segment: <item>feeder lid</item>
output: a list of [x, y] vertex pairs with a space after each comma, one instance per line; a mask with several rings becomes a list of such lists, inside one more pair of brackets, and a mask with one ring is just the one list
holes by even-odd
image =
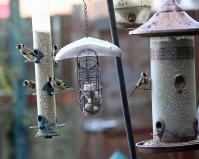
[[109, 42], [94, 38], [90, 37], [85, 37], [81, 39], [71, 43], [62, 48], [57, 54], [55, 58], [56, 61], [71, 58], [75, 58], [80, 55], [78, 54], [84, 50], [89, 50], [88, 52], [84, 51], [81, 55], [82, 56], [94, 56], [96, 55], [89, 51], [92, 50], [98, 55], [96, 56], [108, 56], [121, 57], [122, 55], [122, 51], [120, 48], [113, 44]]
[[192, 18], [175, 3], [175, 0], [165, 0], [164, 4], [161, 7], [147, 22], [138, 28], [134, 30], [129, 32], [130, 36], [132, 34], [136, 35], [149, 36], [153, 37], [154, 36], [164, 36], [191, 35], [199, 34], [199, 22], [196, 21]]

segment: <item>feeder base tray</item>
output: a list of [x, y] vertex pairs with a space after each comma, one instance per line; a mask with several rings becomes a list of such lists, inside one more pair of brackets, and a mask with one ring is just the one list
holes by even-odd
[[46, 132], [39, 130], [36, 135], [36, 137], [43, 137], [49, 139], [47, 138], [52, 138], [54, 136], [60, 136], [60, 135], [57, 130], [49, 132]]
[[152, 139], [153, 140], [148, 140], [139, 142], [135, 145], [137, 146], [139, 151], [143, 153], [161, 153], [174, 152], [189, 151], [198, 150], [199, 148], [199, 137], [198, 139], [186, 142], [167, 143], [163, 142], [156, 141]]

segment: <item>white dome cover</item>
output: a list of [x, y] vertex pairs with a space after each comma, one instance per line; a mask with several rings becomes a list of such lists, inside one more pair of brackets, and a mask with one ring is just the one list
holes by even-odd
[[[57, 54], [55, 58], [55, 61], [71, 58], [76, 58], [81, 51], [86, 50], [86, 49], [95, 51], [98, 57], [99, 56], [108, 56], [121, 57], [122, 55], [122, 51], [120, 48], [113, 44], [109, 42], [94, 38], [90, 37], [85, 37], [81, 39], [71, 43], [67, 45], [61, 49], [60, 50]], [[89, 51], [87, 53], [83, 54], [80, 55], [82, 56], [94, 56], [94, 54], [89, 54]]]

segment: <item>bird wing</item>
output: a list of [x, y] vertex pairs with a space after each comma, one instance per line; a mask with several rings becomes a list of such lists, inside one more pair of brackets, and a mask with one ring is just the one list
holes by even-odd
[[23, 48], [23, 52], [34, 52], [32, 50], [25, 46]]
[[141, 76], [136, 84], [136, 87], [140, 87], [143, 83], [144, 81], [142, 77]]
[[59, 86], [64, 84], [65, 83], [61, 80], [57, 79], [55, 80], [57, 85]]
[[30, 81], [31, 83], [36, 84], [36, 82], [31, 80]]
[[130, 97], [134, 94], [135, 90], [141, 86], [142, 86], [142, 85], [144, 81], [144, 80], [141, 76], [136, 84], [135, 88], [134, 88], [129, 96]]
[[144, 79], [143, 77], [142, 83], [143, 85], [147, 85], [149, 83], [150, 79], [149, 77], [145, 77]]
[[32, 88], [35, 89], [36, 89], [36, 85], [35, 81], [30, 80], [30, 81], [32, 84]]
[[57, 50], [53, 49], [53, 55], [56, 56], [57, 52], [58, 54], [59, 49], [55, 49]]
[[134, 93], [137, 88], [137, 86], [134, 87], [136, 88], [134, 88], [129, 96], [130, 97], [132, 97]]
[[36, 55], [32, 52], [24, 52], [23, 50], [23, 54], [28, 56], [29, 55], [34, 56]]

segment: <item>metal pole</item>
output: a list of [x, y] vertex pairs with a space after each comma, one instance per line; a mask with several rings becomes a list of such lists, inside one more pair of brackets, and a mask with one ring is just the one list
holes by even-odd
[[[121, 93], [124, 118], [125, 120], [126, 130], [128, 141], [130, 156], [131, 159], [136, 159], [136, 151], [134, 142], [134, 138], [132, 129], [131, 120], [129, 112], [128, 102], [127, 98], [125, 82], [124, 77], [122, 62], [121, 57], [116, 57], [116, 62], [118, 74], [119, 79], [120, 89]], [[113, 43], [119, 47], [119, 41], [118, 39], [117, 30], [115, 16], [113, 2], [113, 0], [107, 0], [108, 9], [109, 15], [110, 26], [112, 39]]]
[[12, 86], [13, 90], [12, 95], [12, 114], [13, 118], [12, 127], [13, 136], [14, 158], [17, 159], [27, 159], [28, 155], [28, 151], [27, 150], [28, 146], [27, 141], [27, 129], [24, 123], [24, 122], [26, 118], [26, 100], [25, 93], [24, 89], [22, 85], [24, 79], [25, 73], [24, 61], [23, 60], [17, 51], [16, 48], [17, 43], [19, 43], [22, 36], [22, 22], [20, 18], [19, 11], [19, 1], [17, 0], [11, 0], [10, 3], [10, 7], [11, 13], [9, 21], [9, 41], [10, 59], [10, 63], [12, 71], [11, 78]]

